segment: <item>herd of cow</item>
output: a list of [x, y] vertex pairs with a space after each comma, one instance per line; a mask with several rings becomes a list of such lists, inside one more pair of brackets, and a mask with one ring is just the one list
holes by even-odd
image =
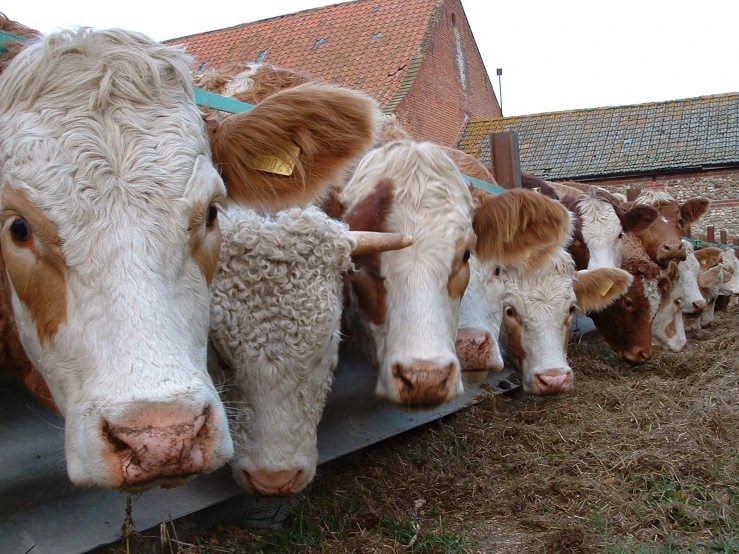
[[58, 32], [6, 53], [0, 77], [1, 364], [13, 370], [37, 399], [64, 415], [67, 470], [75, 484], [129, 490], [178, 485], [194, 474], [212, 471], [230, 461], [239, 486], [256, 495], [284, 495], [301, 491], [314, 476], [317, 460], [316, 431], [338, 361], [340, 340], [356, 341], [378, 371], [376, 394], [401, 407], [433, 407], [460, 396], [464, 370], [501, 370], [506, 357], [521, 371], [524, 390], [537, 395], [569, 392], [575, 384], [565, 353], [576, 310], [589, 314], [619, 358], [639, 364], [649, 359], [653, 345], [680, 351], [686, 343], [683, 319], [709, 325], [717, 296], [739, 294], [739, 270], [734, 251], [692, 247], [680, 239], [684, 228], [705, 214], [710, 202], [696, 197], [679, 204], [665, 192], [647, 191], [632, 204], [600, 188], [546, 182], [526, 176], [523, 189], [492, 195], [469, 187], [461, 172], [494, 183], [488, 169], [464, 153], [413, 140], [367, 96], [268, 66], [244, 66], [206, 74], [197, 85], [256, 105], [251, 112], [231, 115], [200, 110], [193, 101], [192, 78], [185, 53], [132, 32], [79, 30]]

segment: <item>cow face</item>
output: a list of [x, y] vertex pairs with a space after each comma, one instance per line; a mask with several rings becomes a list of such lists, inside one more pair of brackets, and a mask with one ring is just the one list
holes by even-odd
[[658, 310], [652, 322], [652, 344], [677, 352], [683, 349], [687, 341], [682, 315], [685, 302], [685, 292], [677, 264], [673, 259], [667, 269], [661, 270], [657, 285], [660, 290], [661, 300]]
[[370, 357], [380, 370], [376, 391], [379, 396], [405, 406], [434, 406], [457, 397], [462, 391], [459, 362], [455, 354], [455, 340], [461, 299], [469, 281], [469, 259], [474, 250], [482, 260], [494, 258], [515, 263], [528, 258], [532, 265], [543, 262], [554, 247], [563, 243], [571, 228], [568, 213], [554, 201], [529, 192], [516, 191], [485, 199], [478, 207], [456, 167], [442, 149], [430, 143], [417, 144], [410, 141], [394, 141], [366, 155], [341, 193], [346, 222], [355, 230], [379, 230], [412, 235], [415, 243], [409, 248], [356, 260], [357, 270], [350, 280], [358, 326], [363, 328]]
[[686, 249], [686, 259], [678, 264], [679, 280], [683, 288], [684, 293], [683, 314], [690, 316], [697, 316], [706, 308], [706, 302], [698, 285], [698, 280], [700, 272], [700, 264], [694, 254], [694, 248], [690, 242], [683, 240], [684, 245]]
[[576, 215], [576, 224], [572, 242], [569, 248], [578, 269], [594, 269], [602, 267], [620, 268], [623, 253], [623, 238], [625, 232], [644, 232], [658, 217], [657, 211], [649, 206], [636, 206], [628, 210], [621, 207], [613, 196], [601, 189], [594, 187], [590, 187], [575, 199], [567, 197], [561, 201]]
[[679, 204], [668, 194], [660, 191], [646, 190], [637, 198], [636, 203], [642, 205], [649, 205], [658, 210], [659, 216], [655, 222], [645, 230], [639, 233], [635, 233], [639, 238], [651, 259], [663, 267], [666, 267], [670, 260], [685, 260], [686, 252], [682, 239], [686, 226], [695, 223], [706, 213], [710, 205], [710, 200], [698, 197], [689, 199], [684, 204]]
[[213, 283], [210, 338], [219, 357], [223, 375], [216, 374], [224, 389], [223, 395], [229, 408], [235, 452], [232, 468], [238, 484], [252, 494], [273, 495], [293, 494], [303, 489], [314, 477], [318, 456], [316, 432], [337, 363], [342, 305], [343, 275], [351, 266], [351, 250], [355, 243], [344, 224], [331, 219], [315, 208], [283, 212], [269, 218], [246, 210], [231, 208], [222, 219], [224, 242], [218, 270]]
[[700, 267], [700, 273], [698, 279], [698, 285], [703, 296], [707, 303], [706, 308], [700, 315], [700, 326], [705, 328], [711, 325], [715, 318], [715, 303], [722, 287], [724, 278], [726, 275], [722, 261], [722, 253], [720, 249], [713, 247], [708, 247], [695, 251], [695, 256], [699, 263]]
[[479, 371], [483, 370], [502, 371], [504, 364], [498, 341], [503, 312], [502, 305], [505, 294], [505, 286], [501, 275], [503, 267], [493, 262], [482, 262], [476, 256], [472, 256], [469, 263], [470, 269], [470, 280], [469, 285], [462, 299], [456, 342], [456, 351], [463, 371]]
[[[206, 369], [209, 290], [221, 244], [216, 207], [227, 192], [211, 158], [228, 169], [228, 191], [236, 200], [266, 205], [306, 201], [320, 194], [325, 181], [339, 174], [345, 162], [373, 141], [377, 107], [369, 100], [359, 109], [344, 96], [338, 103], [326, 104], [330, 89], [291, 91], [289, 99], [276, 95], [252, 111], [211, 127], [211, 143], [190, 89], [190, 74], [183, 54], [130, 32], [85, 30], [55, 34], [22, 50], [0, 77], [0, 179], [2, 211], [1, 245], [16, 323], [25, 351], [48, 385], [65, 420], [65, 447], [69, 477], [77, 484], [130, 489], [177, 484], [191, 474], [219, 468], [233, 452], [222, 405]], [[293, 178], [282, 179], [253, 168], [264, 155], [280, 156], [296, 164]], [[316, 122], [340, 119], [343, 112], [342, 145], [330, 142], [312, 127]], [[336, 138], [337, 126], [327, 132]]]
[[576, 272], [572, 257], [562, 250], [544, 267], [535, 271], [516, 269], [504, 269], [501, 276], [506, 289], [503, 304], [503, 324], [501, 328], [501, 342], [506, 354], [522, 373], [524, 391], [535, 394], [552, 394], [571, 391], [574, 387], [573, 373], [566, 359], [566, 351], [571, 326], [578, 305], [585, 311], [598, 311], [606, 307], [624, 294], [633, 279], [622, 269], [606, 268]]
[[723, 271], [724, 273], [720, 290], [720, 294], [724, 295], [739, 294], [739, 259], [736, 258], [735, 251], [736, 250], [729, 248], [722, 249], [721, 258], [723, 265]]

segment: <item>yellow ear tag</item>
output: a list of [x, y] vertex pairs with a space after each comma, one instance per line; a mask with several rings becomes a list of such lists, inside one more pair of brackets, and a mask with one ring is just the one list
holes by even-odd
[[601, 297], [605, 297], [606, 295], [610, 290], [613, 286], [613, 281], [608, 282], [608, 283], [601, 287], [600, 293]]
[[707, 261], [707, 259], [702, 259], [701, 261], [701, 265], [706, 265]]
[[[287, 176], [292, 175], [295, 167], [294, 159], [284, 160], [277, 156], [257, 156], [252, 163], [252, 168], [261, 171]], [[300, 148], [295, 145], [290, 145], [289, 150], [295, 159], [300, 153]]]

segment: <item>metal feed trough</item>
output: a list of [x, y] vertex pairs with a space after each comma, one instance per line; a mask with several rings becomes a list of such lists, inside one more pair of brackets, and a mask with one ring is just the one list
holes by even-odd
[[[0, 554], [61, 554], [85, 552], [120, 540], [128, 495], [121, 492], [73, 487], [67, 476], [63, 445], [63, 419], [34, 402], [8, 371], [0, 371]], [[482, 383], [466, 383], [464, 396], [435, 409], [411, 412], [374, 398], [376, 372], [364, 358], [344, 348], [318, 434], [320, 463], [325, 463], [473, 404], [491, 390], [504, 391], [519, 386], [508, 380], [511, 370], [492, 374]], [[133, 498], [133, 519], [139, 532], [158, 526], [162, 521], [176, 519], [245, 494], [234, 482], [229, 467], [212, 474], [198, 476], [185, 485], [174, 489], [148, 491]], [[253, 106], [196, 89], [196, 100], [202, 105], [229, 112], [247, 111]], [[468, 177], [472, 184], [489, 192], [502, 193], [502, 188]], [[261, 499], [249, 497], [243, 503], [261, 511]], [[0, 53], [6, 41], [23, 39], [0, 32]]]

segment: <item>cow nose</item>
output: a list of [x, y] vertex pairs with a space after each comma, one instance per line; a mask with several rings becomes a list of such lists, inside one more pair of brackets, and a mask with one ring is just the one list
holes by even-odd
[[304, 472], [301, 468], [291, 468], [286, 470], [271, 471], [265, 470], [243, 471], [244, 475], [244, 480], [250, 483], [253, 487], [257, 494], [264, 496], [285, 496], [297, 493], [303, 488], [304, 484], [301, 483]]
[[208, 453], [213, 446], [208, 427], [211, 411], [210, 407], [194, 412], [173, 407], [159, 406], [154, 408], [146, 409], [117, 422], [103, 421], [103, 435], [110, 447], [105, 457], [114, 474], [120, 475], [123, 487], [135, 486], [164, 478], [183, 477], [203, 471], [207, 462]]
[[625, 349], [619, 352], [619, 358], [630, 362], [635, 364], [639, 364], [643, 363], [647, 361], [651, 358], [651, 352], [649, 348], [644, 348], [639, 346], [635, 346], [630, 348]]
[[661, 263], [665, 263], [670, 260], [675, 259], [682, 260], [686, 260], [686, 250], [682, 241], [665, 241], [658, 247], [657, 254], [657, 261]]
[[547, 395], [570, 392], [574, 389], [573, 378], [572, 372], [561, 369], [552, 369], [540, 374], [535, 375], [534, 385], [529, 392], [540, 395]]
[[[459, 360], [462, 371], [474, 371], [487, 369], [491, 369], [493, 365], [493, 340], [490, 333], [482, 330], [469, 328], [458, 329], [455, 346], [456, 354]], [[500, 370], [497, 367], [492, 369]]]
[[406, 365], [397, 363], [392, 366], [393, 383], [398, 394], [401, 405], [411, 407], [435, 407], [443, 403], [447, 398], [450, 392], [454, 390], [456, 381], [460, 378], [457, 364], [453, 362], [446, 365], [441, 365], [427, 361], [415, 361]]
[[698, 314], [702, 313], [705, 309], [707, 305], [708, 304], [704, 301], [696, 301], [692, 302], [692, 310], [690, 313], [694, 314]]

